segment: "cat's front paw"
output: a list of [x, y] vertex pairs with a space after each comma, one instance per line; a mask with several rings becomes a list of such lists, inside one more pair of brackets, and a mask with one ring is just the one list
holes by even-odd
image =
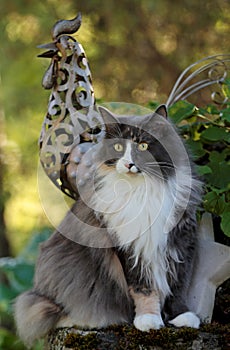
[[184, 313], [179, 315], [175, 318], [173, 320], [169, 321], [169, 323], [177, 327], [184, 327], [199, 328], [200, 324], [200, 319], [192, 312], [186, 312]]
[[136, 316], [134, 320], [134, 326], [138, 329], [142, 331], [148, 331], [151, 329], [159, 329], [164, 326], [163, 320], [162, 319], [160, 315], [152, 314], [145, 314], [137, 316]]

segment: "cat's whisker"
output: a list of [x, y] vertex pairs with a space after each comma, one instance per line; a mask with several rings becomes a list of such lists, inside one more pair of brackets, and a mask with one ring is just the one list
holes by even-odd
[[163, 174], [161, 174], [153, 169], [145, 169], [145, 173], [148, 175], [157, 177], [161, 180], [165, 180]]

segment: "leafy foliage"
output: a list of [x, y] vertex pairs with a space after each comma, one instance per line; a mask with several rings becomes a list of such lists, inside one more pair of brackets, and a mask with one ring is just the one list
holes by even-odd
[[174, 122], [178, 125], [182, 135], [185, 139], [187, 144], [190, 149], [198, 168], [198, 172], [203, 178], [205, 186], [205, 192], [203, 204], [203, 210], [211, 213], [221, 218], [221, 228], [225, 235], [230, 236], [230, 146], [230, 105], [226, 105], [223, 109], [219, 110], [213, 105], [209, 105], [204, 108], [198, 108], [194, 105], [186, 101], [179, 101], [170, 108], [170, 116]]
[[[34, 271], [34, 267], [38, 252], [38, 247], [39, 243], [45, 240], [49, 237], [50, 233], [49, 229], [44, 229], [41, 233], [33, 235], [30, 241], [21, 254], [14, 258], [0, 258], [0, 272], [5, 276], [5, 283], [0, 284], [0, 349], [15, 350], [24, 350], [25, 348], [23, 344], [18, 339], [11, 330], [13, 323], [13, 301], [19, 294], [32, 287]], [[39, 344], [36, 344], [33, 350], [39, 350]], [[8, 325], [7, 329], [1, 325]]]

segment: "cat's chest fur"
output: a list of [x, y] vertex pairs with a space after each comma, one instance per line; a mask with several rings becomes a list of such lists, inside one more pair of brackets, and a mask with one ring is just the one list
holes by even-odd
[[157, 245], [159, 241], [164, 241], [167, 236], [167, 227], [166, 223], [173, 204], [173, 199], [167, 183], [141, 175], [137, 177], [132, 175], [123, 175], [113, 172], [105, 174], [100, 181], [100, 189], [97, 190], [93, 206], [96, 212], [100, 212], [105, 222], [110, 233], [116, 233], [120, 245], [124, 245], [132, 243], [136, 239], [141, 239], [143, 235], [150, 235]]
[[156, 287], [165, 291], [165, 295], [169, 293], [169, 288], [166, 277], [167, 263], [166, 249], [168, 236], [168, 231], [167, 224], [170, 212], [172, 215], [173, 199], [168, 182], [161, 181], [144, 175], [119, 174], [115, 170], [103, 172], [103, 169], [99, 187], [92, 201], [93, 207], [95, 211], [105, 223], [108, 231], [114, 239], [115, 244], [125, 249], [132, 246], [134, 256], [136, 265], [141, 260], [142, 267], [145, 274], [148, 274], [147, 278], [151, 279], [153, 274], [155, 277], [154, 283]]

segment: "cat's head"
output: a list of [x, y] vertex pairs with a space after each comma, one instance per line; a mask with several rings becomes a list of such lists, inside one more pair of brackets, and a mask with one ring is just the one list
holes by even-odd
[[105, 166], [116, 171], [120, 174], [126, 174], [132, 176], [137, 176], [145, 174], [163, 179], [167, 178], [174, 173], [174, 161], [170, 155], [170, 151], [173, 147], [177, 149], [174, 139], [175, 130], [167, 119], [167, 112], [166, 107], [162, 104], [154, 113], [143, 116], [120, 116], [113, 114], [103, 107], [99, 107], [99, 111], [103, 118], [106, 128], [105, 137], [102, 143], [101, 154], [104, 157], [103, 162]]

